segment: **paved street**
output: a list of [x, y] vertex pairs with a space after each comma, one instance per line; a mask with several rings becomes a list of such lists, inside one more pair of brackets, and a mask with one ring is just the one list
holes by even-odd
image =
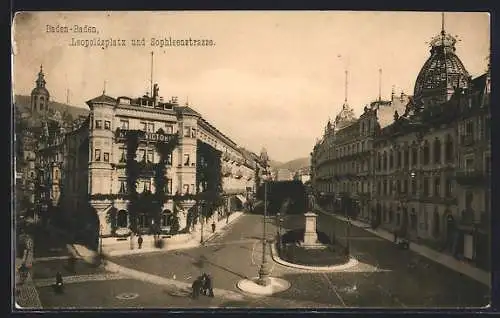
[[[179, 282], [178, 286], [153, 284], [118, 276], [105, 280], [96, 277], [103, 273], [92, 273], [92, 269], [82, 264], [78, 273], [81, 277], [68, 284], [64, 295], [55, 295], [52, 289], [41, 281], [43, 274], [35, 282], [44, 308], [66, 307], [91, 308], [164, 307], [263, 307], [284, 308], [309, 307], [449, 307], [484, 306], [487, 302], [488, 288], [475, 281], [409, 251], [397, 250], [393, 244], [354, 226], [351, 231], [353, 253], [362, 263], [356, 267], [342, 272], [320, 273], [306, 272], [277, 265], [270, 260], [273, 276], [279, 276], [291, 282], [291, 288], [281, 293], [267, 297], [250, 297], [246, 295], [232, 299], [216, 294], [215, 298], [202, 297], [195, 302], [189, 298], [189, 286], [195, 277], [205, 271], [213, 274], [215, 288], [229, 291], [233, 294], [241, 293], [235, 286], [240, 279], [257, 275], [262, 256], [261, 252], [262, 216], [254, 215], [245, 215], [229, 226], [228, 231], [215, 237], [204, 246], [198, 248], [161, 253], [116, 257], [111, 261], [123, 266]], [[320, 218], [321, 227], [336, 228], [338, 240], [343, 240], [344, 222], [331, 218], [326, 219]], [[303, 216], [287, 219], [286, 226], [292, 228], [300, 225]], [[277, 231], [273, 220], [269, 220], [268, 232], [270, 236]], [[119, 299], [122, 293], [133, 293], [128, 300]], [[34, 266], [39, 267], [50, 263], [42, 262]], [[76, 275], [68, 273], [63, 275]]]

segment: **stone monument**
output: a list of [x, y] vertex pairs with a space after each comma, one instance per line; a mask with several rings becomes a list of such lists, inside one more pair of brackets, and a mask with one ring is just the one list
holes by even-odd
[[307, 249], [312, 248], [323, 248], [324, 246], [318, 240], [316, 229], [316, 224], [317, 214], [311, 211], [314, 209], [314, 199], [313, 195], [309, 195], [308, 202], [309, 211], [304, 214], [305, 218], [305, 225], [304, 240], [303, 247]]
[[317, 215], [310, 211], [304, 214], [305, 218], [305, 223], [304, 242], [303, 244], [305, 248], [306, 248], [317, 245], [318, 244], [318, 240], [316, 230], [316, 221]]

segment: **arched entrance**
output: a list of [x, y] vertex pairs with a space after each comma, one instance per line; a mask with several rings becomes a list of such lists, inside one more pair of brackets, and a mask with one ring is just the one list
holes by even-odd
[[376, 212], [375, 219], [377, 224], [381, 224], [380, 223], [382, 219], [382, 207], [380, 203], [377, 203], [376, 208]]
[[446, 229], [446, 246], [449, 250], [453, 248], [456, 231], [456, 224], [454, 218], [451, 213], [447, 211], [445, 219]]
[[409, 222], [409, 218], [408, 209], [405, 205], [402, 209], [402, 218], [401, 235], [405, 237], [406, 237], [408, 230]]
[[170, 231], [173, 221], [173, 214], [171, 210], [167, 209], [165, 211], [164, 209], [161, 215], [160, 224], [161, 229], [168, 232]]
[[119, 210], [117, 213], [116, 224], [117, 228], [124, 228], [128, 227], [128, 212], [125, 210]]
[[440, 234], [440, 219], [439, 214], [437, 210], [435, 210], [433, 214], [433, 227], [432, 234], [434, 238], [438, 238]]

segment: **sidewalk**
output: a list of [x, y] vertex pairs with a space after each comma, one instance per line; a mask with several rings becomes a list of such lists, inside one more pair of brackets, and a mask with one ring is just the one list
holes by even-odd
[[[108, 256], [120, 256], [138, 254], [166, 252], [174, 250], [193, 248], [200, 246], [201, 237], [200, 224], [198, 224], [193, 232], [184, 234], [173, 235], [172, 237], [164, 239], [165, 244], [162, 249], [154, 247], [153, 235], [143, 236], [143, 245], [141, 249], [137, 248], [137, 238], [135, 236], [134, 249], [130, 249], [130, 240], [116, 241], [116, 238], [107, 238], [103, 239], [103, 252]], [[216, 231], [213, 233], [211, 229], [211, 219], [204, 225], [203, 234], [204, 242], [207, 242], [225, 231], [230, 224], [241, 216], [244, 213], [239, 211], [231, 214], [228, 220], [225, 217], [216, 223]], [[87, 262], [92, 262], [95, 257], [96, 253], [79, 244], [75, 244], [71, 246], [68, 245], [68, 249], [72, 255], [83, 259]]]
[[[433, 261], [441, 264], [455, 271], [465, 275], [477, 281], [490, 287], [491, 289], [491, 273], [488, 272], [473, 266], [465, 262], [456, 259], [449, 255], [438, 252], [428, 247], [411, 242], [409, 248], [413, 251]], [[394, 238], [394, 235], [388, 231], [380, 228], [372, 229], [370, 225], [366, 223], [351, 219], [350, 222], [354, 226], [362, 228], [368, 232], [392, 242]], [[342, 221], [346, 222], [347, 218], [326, 211], [320, 207], [316, 208], [325, 214], [330, 215]]]
[[19, 282], [20, 278], [17, 270], [23, 261], [21, 258], [16, 258], [15, 263], [15, 285], [14, 287], [15, 291], [15, 295], [14, 300], [16, 309], [42, 309], [42, 305], [37, 291], [34, 284], [30, 272], [22, 285]]

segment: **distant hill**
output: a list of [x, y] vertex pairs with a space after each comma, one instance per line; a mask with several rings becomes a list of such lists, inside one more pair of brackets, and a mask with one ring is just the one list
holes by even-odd
[[[79, 116], [86, 116], [89, 114], [89, 110], [84, 108], [57, 102], [51, 100], [49, 107], [55, 111], [59, 111], [62, 115], [66, 112], [71, 115], [76, 120]], [[14, 100], [17, 110], [23, 113], [29, 113], [31, 110], [31, 97], [23, 95], [16, 95]]]
[[310, 165], [310, 158], [308, 157], [302, 157], [304, 158], [299, 158], [283, 163], [278, 167], [277, 168], [290, 170], [290, 171], [295, 173], [295, 172], [305, 168], [308, 168]]
[[274, 169], [276, 169], [282, 166], [280, 165], [283, 165], [283, 163], [278, 161], [272, 160], [270, 158], [269, 162], [269, 166]]

